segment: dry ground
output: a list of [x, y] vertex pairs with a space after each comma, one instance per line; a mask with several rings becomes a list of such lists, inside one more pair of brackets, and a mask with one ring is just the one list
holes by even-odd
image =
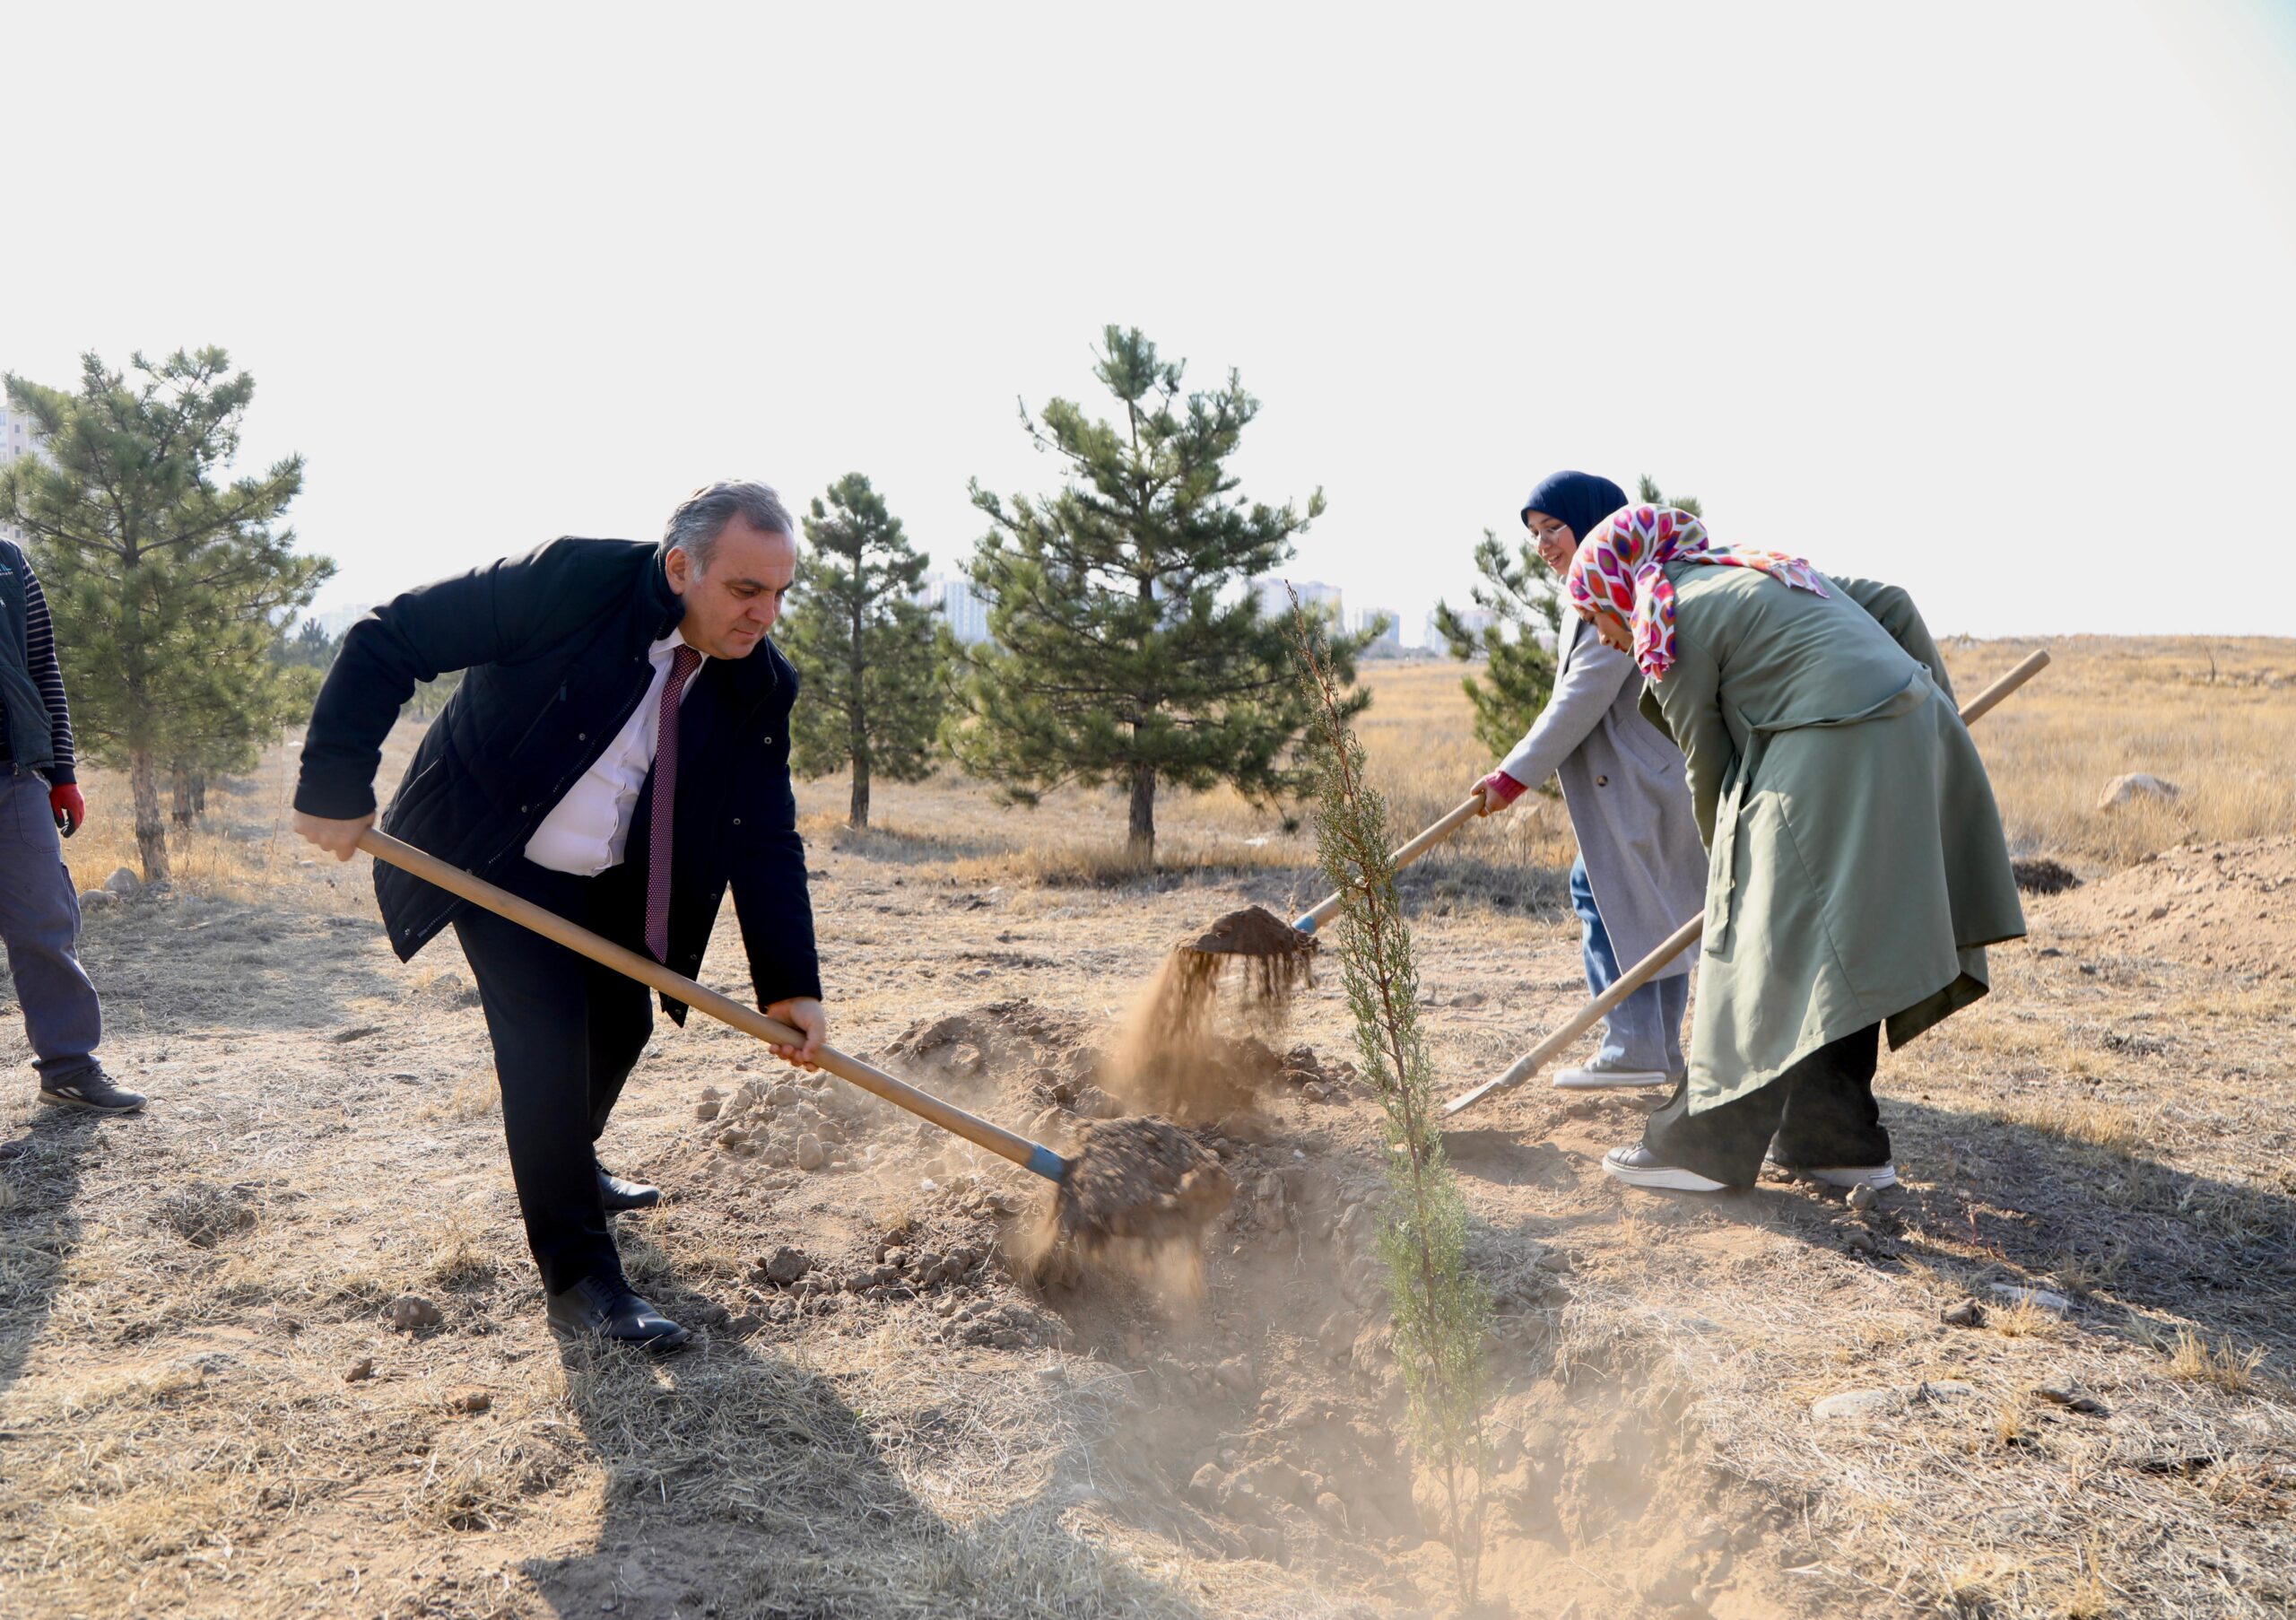
[[[501, 1155], [483, 1029], [450, 941], [401, 967], [382, 943], [362, 868], [309, 865], [283, 832], [291, 759], [218, 797], [174, 893], [91, 910], [84, 954], [107, 1000], [113, 1066], [157, 1100], [144, 1119], [100, 1122], [0, 1104], [0, 1612], [10, 1616], [1396, 1615], [1447, 1611], [1449, 1562], [1421, 1528], [1365, 1241], [1378, 1189], [1377, 1105], [1350, 1083], [1342, 1007], [1327, 987], [1300, 1003], [1256, 1108], [1203, 1128], [1244, 1190], [1208, 1249], [1201, 1300], [1110, 1272], [1040, 1293], [1004, 1256], [1035, 1189], [885, 1110], [802, 1084], [730, 1031], [663, 1027], [604, 1144], [609, 1163], [667, 1186], [670, 1203], [621, 1224], [634, 1273], [708, 1342], [674, 1360], [561, 1358], [544, 1331]], [[2277, 945], [2295, 921], [2296, 646], [2098, 641], [2056, 644], [2059, 664], [1982, 730], [2019, 852], [2065, 859], [2089, 884], [2030, 906], [2033, 939], [1995, 954], [1995, 997], [1884, 1064], [1885, 1110], [1908, 1183], [1868, 1212], [1784, 1184], [1715, 1200], [1622, 1194], [1596, 1167], [1644, 1105], [1526, 1089], [1463, 1118], [1449, 1142], [1477, 1221], [1473, 1250], [1498, 1301], [1490, 1586], [1518, 1616], [2273, 1615], [2296, 1607], [2296, 1197], [2284, 1118], [2296, 984]], [[1167, 873], [1117, 870], [1122, 806], [1079, 794], [1025, 814], [955, 780], [879, 790], [880, 829], [844, 831], [838, 780], [803, 788], [837, 1037], [1012, 1124], [1056, 1137], [1107, 1103], [1097, 1058], [1168, 944], [1248, 899], [1288, 910], [1312, 897], [1309, 833], [1220, 794], [1165, 806]], [[1439, 1072], [1461, 1089], [1502, 1064], [1581, 997], [1574, 931], [1559, 903], [1568, 827], [1529, 802], [1408, 875]], [[1363, 730], [1403, 825], [1432, 819], [1483, 767], [1448, 669], [1387, 670]], [[83, 884], [118, 861], [120, 793], [99, 780], [96, 824], [70, 850]], [[2180, 782], [2174, 806], [2094, 811], [2103, 779], [2139, 769]], [[1965, 690], [2027, 650], [1991, 642], [1948, 650]], [[436, 1302], [441, 1323], [397, 1333], [388, 1307], [408, 1292]], [[711, 978], [741, 990], [729, 918]], [[11, 1006], [0, 1008], [0, 1063], [25, 1058]]]

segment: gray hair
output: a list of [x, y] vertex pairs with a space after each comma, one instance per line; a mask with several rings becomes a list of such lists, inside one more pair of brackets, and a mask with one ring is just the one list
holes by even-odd
[[675, 509], [665, 526], [660, 550], [665, 553], [674, 550], [686, 552], [698, 572], [706, 573], [718, 540], [727, 524], [737, 515], [757, 530], [795, 536], [796, 527], [775, 489], [756, 481], [720, 481], [699, 488]]

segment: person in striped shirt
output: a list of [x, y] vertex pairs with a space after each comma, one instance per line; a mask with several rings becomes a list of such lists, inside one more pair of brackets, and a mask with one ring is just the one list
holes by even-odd
[[59, 834], [71, 837], [85, 821], [86, 805], [78, 787], [68, 707], [48, 605], [30, 562], [20, 546], [0, 538], [0, 936], [32, 1050], [42, 1102], [104, 1112], [132, 1112], [147, 1100], [112, 1083], [94, 1053], [102, 1035], [100, 999], [75, 953], [82, 919], [71, 876], [62, 859]]

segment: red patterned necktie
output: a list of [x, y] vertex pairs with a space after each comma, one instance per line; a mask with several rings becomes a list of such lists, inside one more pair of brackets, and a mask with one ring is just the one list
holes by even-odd
[[645, 938], [649, 952], [657, 960], [666, 962], [668, 954], [672, 835], [678, 755], [678, 720], [683, 688], [701, 660], [700, 653], [683, 643], [674, 649], [668, 675], [660, 700], [650, 812]]

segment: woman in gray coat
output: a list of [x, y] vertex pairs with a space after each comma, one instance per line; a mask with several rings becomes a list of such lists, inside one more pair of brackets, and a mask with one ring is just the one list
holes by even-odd
[[[1551, 774], [1558, 776], [1580, 851], [1570, 876], [1573, 906], [1582, 923], [1584, 964], [1590, 989], [1597, 996], [1702, 908], [1708, 867], [1678, 746], [1639, 711], [1644, 684], [1631, 655], [1606, 647], [1587, 622], [1571, 614], [1559, 631], [1555, 683], [1547, 707], [1500, 766], [1475, 785], [1488, 816]], [[1584, 1067], [1560, 1070], [1553, 1083], [1567, 1090], [1671, 1084], [1684, 1072], [1681, 1032], [1695, 950], [1687, 952], [1612, 1011], [1597, 1056]], [[1520, 513], [1544, 559], [1559, 575], [1567, 569], [1581, 538], [1628, 501], [1618, 484], [1587, 474], [1565, 470], [1536, 485]]]

